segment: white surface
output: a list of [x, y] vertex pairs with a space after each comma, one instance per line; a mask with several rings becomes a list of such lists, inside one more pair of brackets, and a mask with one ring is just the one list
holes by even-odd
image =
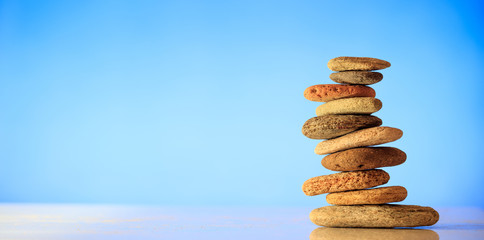
[[[0, 239], [156, 239], [287, 239], [309, 239], [310, 233], [318, 227], [311, 223], [308, 216], [311, 209], [307, 208], [276, 208], [198, 207], [150, 207], [128, 206], [92, 205], [63, 205], [45, 204], [41, 205], [27, 204], [0, 204]], [[454, 208], [438, 209], [440, 216], [440, 220], [435, 226], [420, 228], [411, 232], [415, 236], [429, 236], [433, 238], [437, 237], [441, 239], [484, 239], [484, 210], [473, 208]], [[349, 236], [357, 236], [361, 239], [368, 239], [368, 236], [384, 236], [388, 239], [406, 239], [409, 232], [396, 229], [339, 229], [331, 232], [331, 238], [345, 239]], [[311, 235], [311, 239], [328, 239], [324, 230]]]

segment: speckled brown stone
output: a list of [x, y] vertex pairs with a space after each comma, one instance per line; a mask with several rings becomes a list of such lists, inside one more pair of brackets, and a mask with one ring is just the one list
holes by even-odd
[[386, 143], [391, 142], [397, 140], [402, 137], [403, 133], [400, 129], [389, 127], [374, 127], [356, 131], [337, 138], [332, 139], [320, 142], [315, 149], [315, 153], [321, 155], [328, 154], [349, 149], [354, 148], [366, 146], [377, 145]]
[[330, 60], [327, 65], [330, 70], [335, 71], [354, 71], [352, 70], [361, 71], [367, 71], [384, 69], [389, 67], [392, 65], [388, 62], [380, 59], [375, 58], [363, 57], [338, 57]]
[[309, 237], [310, 240], [439, 240], [439, 235], [435, 232], [431, 230], [425, 229], [399, 229], [371, 228], [341, 228], [319, 227], [312, 231]]
[[313, 139], [327, 139], [343, 135], [354, 131], [358, 129], [379, 126], [383, 123], [378, 117], [366, 115], [325, 115], [323, 116], [313, 117], [305, 122], [302, 128], [302, 133], [307, 137]]
[[379, 169], [370, 170], [349, 172], [344, 172], [327, 175], [320, 176], [312, 178], [304, 182], [302, 188], [303, 191], [306, 195], [311, 196], [327, 193], [361, 189], [369, 188], [381, 185], [386, 183], [389, 181], [390, 177], [388, 173]]
[[358, 97], [375, 97], [376, 95], [375, 91], [371, 88], [366, 86], [360, 85], [352, 85], [330, 84], [323, 84], [321, 85], [315, 85], [307, 88], [304, 92], [304, 97], [310, 101], [325, 102], [343, 98]]
[[335, 193], [331, 193], [326, 196], [326, 200], [329, 204], [338, 205], [351, 205], [374, 204], [380, 204], [403, 201], [407, 196], [407, 191], [404, 187], [398, 186], [393, 186], [389, 187], [384, 187], [371, 189], [359, 190]]
[[333, 171], [347, 171], [362, 170], [394, 166], [404, 163], [407, 157], [405, 153], [397, 148], [389, 147], [364, 147], [360, 148], [355, 148], [331, 154], [326, 156], [322, 159], [321, 164], [326, 168]]
[[384, 204], [382, 205], [367, 205], [345, 206], [329, 206], [323, 207], [313, 210], [310, 214], [311, 221], [317, 225], [329, 227], [353, 227], [376, 228], [408, 227], [429, 226], [435, 224], [439, 219], [439, 213], [430, 207], [426, 207], [411, 205], [404, 205]]
[[380, 82], [383, 78], [383, 74], [379, 73], [380, 72], [364, 71], [347, 71], [343, 72], [336, 72], [329, 75], [330, 79], [337, 83], [348, 84], [370, 85], [373, 84]]
[[371, 114], [378, 111], [382, 108], [382, 102], [378, 99], [371, 97], [355, 97], [353, 98], [347, 98], [335, 100], [325, 103], [321, 105], [316, 108], [316, 115], [318, 116], [334, 114]]

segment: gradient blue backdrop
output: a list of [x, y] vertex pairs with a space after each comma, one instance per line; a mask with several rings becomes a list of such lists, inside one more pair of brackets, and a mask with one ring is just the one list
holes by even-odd
[[301, 192], [301, 185], [307, 178], [331, 173], [320, 165], [321, 156], [315, 155], [313, 149], [319, 141], [305, 138], [301, 133], [301, 125], [315, 114], [316, 103], [305, 100], [302, 94], [306, 87], [329, 82], [327, 60], [339, 56], [368, 56], [389, 60], [393, 67], [383, 70], [385, 79], [374, 87], [384, 106], [376, 115], [383, 119], [384, 125], [401, 128], [405, 133], [402, 139], [389, 145], [401, 148], [408, 153], [407, 163], [387, 170], [391, 176], [390, 185], [404, 185], [410, 193], [405, 203], [438, 206], [484, 206], [483, 95], [483, 4], [477, 1], [123, 1], [0, 1], [0, 202], [107, 203], [186, 205], [241, 205], [318, 206], [327, 204], [322, 196], [308, 197]]

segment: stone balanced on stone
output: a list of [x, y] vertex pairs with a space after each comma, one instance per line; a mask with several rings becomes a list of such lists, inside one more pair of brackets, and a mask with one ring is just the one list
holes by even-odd
[[302, 129], [304, 135], [312, 139], [327, 139], [316, 146], [315, 153], [321, 155], [329, 154], [322, 159], [322, 165], [328, 169], [339, 173], [315, 177], [304, 182], [302, 189], [306, 195], [311, 196], [329, 193], [326, 197], [327, 202], [332, 205], [313, 210], [310, 214], [311, 221], [317, 225], [329, 227], [362, 227], [379, 228], [427, 226], [435, 224], [439, 218], [438, 212], [431, 208], [422, 206], [389, 204], [402, 201], [407, 197], [407, 190], [401, 186], [394, 186], [373, 188], [387, 183], [390, 178], [389, 174], [383, 170], [375, 168], [396, 166], [405, 162], [407, 156], [403, 151], [392, 147], [373, 147], [377, 145], [392, 142], [401, 138], [403, 133], [400, 129], [382, 126], [382, 119], [371, 115], [382, 108], [382, 102], [377, 98], [374, 90], [366, 85], [375, 84], [383, 79], [383, 74], [374, 71], [390, 67], [390, 63], [381, 59], [362, 57], [339, 57], [330, 60], [327, 65], [333, 72], [329, 78], [340, 84], [327, 84], [311, 86], [305, 90], [304, 97], [310, 101], [325, 102], [316, 109], [316, 116], [306, 121]]

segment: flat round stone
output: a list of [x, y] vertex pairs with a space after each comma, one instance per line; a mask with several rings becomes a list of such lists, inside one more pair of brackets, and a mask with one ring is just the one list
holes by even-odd
[[429, 226], [435, 224], [439, 219], [439, 213], [430, 207], [417, 206], [413, 205], [404, 205], [384, 204], [382, 205], [367, 205], [345, 206], [329, 206], [323, 207], [313, 210], [310, 214], [311, 221], [317, 225], [329, 227], [350, 227], [373, 228], [413, 227], [424, 226]]
[[327, 139], [337, 137], [354, 131], [362, 128], [366, 128], [371, 127], [380, 126], [382, 123], [381, 119], [375, 116], [367, 115], [326, 115], [322, 116], [314, 117], [305, 122], [302, 128], [302, 133], [307, 137], [313, 139]]
[[346, 98], [334, 100], [321, 105], [317, 107], [316, 111], [316, 115], [319, 116], [333, 114], [371, 114], [378, 111], [382, 108], [382, 102], [378, 99], [371, 97], [355, 97], [353, 98]]
[[404, 187], [398, 186], [392, 186], [388, 187], [383, 187], [370, 189], [358, 190], [342, 192], [335, 193], [331, 193], [326, 196], [326, 200], [329, 204], [338, 205], [351, 205], [382, 204], [386, 203], [399, 202], [404, 200], [407, 196], [407, 191]]
[[370, 87], [365, 86], [361, 85], [352, 85], [330, 84], [322, 84], [320, 85], [316, 85], [308, 87], [304, 92], [304, 97], [310, 101], [323, 102], [328, 102], [334, 100], [343, 98], [360, 97], [376, 97], [376, 92]]
[[375, 58], [363, 57], [338, 57], [330, 60], [327, 65], [330, 70], [335, 71], [367, 71], [378, 70], [387, 68], [392, 65], [387, 61]]
[[323, 155], [345, 150], [353, 148], [376, 145], [382, 144], [395, 141], [402, 137], [403, 133], [400, 129], [389, 127], [374, 127], [360, 130], [335, 138], [320, 142], [315, 149], [315, 153], [319, 155]]
[[353, 190], [369, 188], [381, 185], [386, 183], [389, 181], [390, 177], [388, 173], [382, 170], [378, 169], [374, 169], [372, 170], [358, 171], [348, 172], [344, 172], [327, 175], [320, 176], [309, 179], [303, 183], [302, 190], [306, 195], [311, 196], [327, 193]]
[[326, 156], [322, 159], [321, 164], [326, 168], [333, 171], [345, 171], [364, 170], [385, 167], [395, 166], [404, 163], [407, 157], [405, 153], [399, 149], [392, 147], [360, 147], [334, 153]]
[[371, 85], [380, 82], [383, 78], [383, 74], [379, 73], [380, 72], [366, 71], [346, 71], [342, 72], [339, 72], [331, 73], [329, 77], [329, 78], [335, 82], [345, 84]]

